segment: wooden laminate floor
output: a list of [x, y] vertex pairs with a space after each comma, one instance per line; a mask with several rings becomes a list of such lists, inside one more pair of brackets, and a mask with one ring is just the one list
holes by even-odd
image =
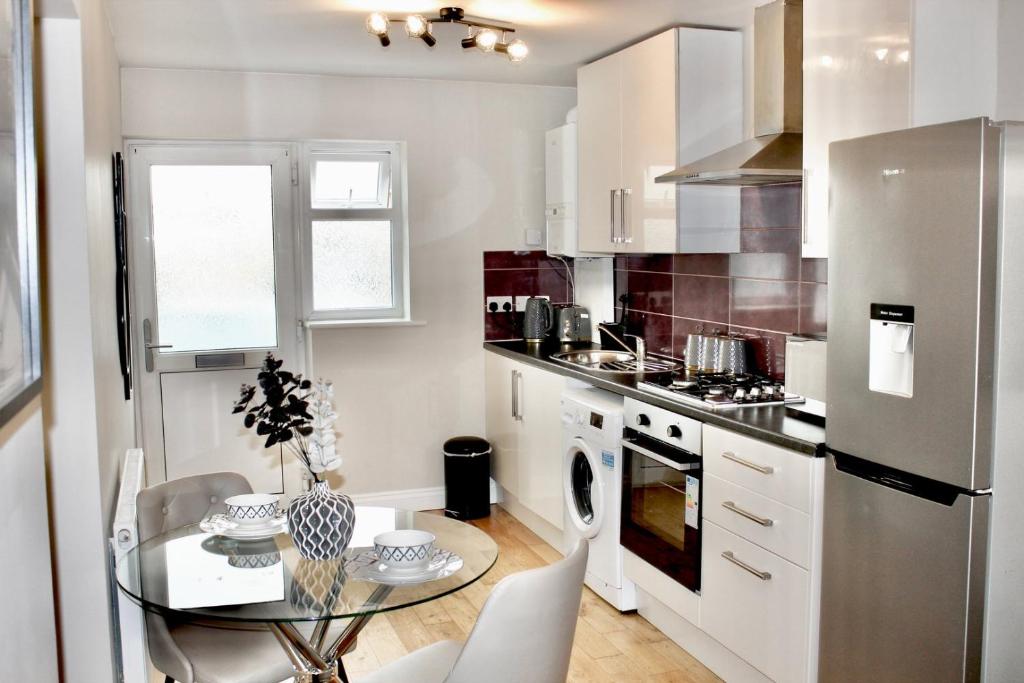
[[[501, 508], [494, 506], [490, 517], [473, 523], [493, 537], [501, 549], [496, 566], [478, 582], [450, 596], [418, 606], [376, 616], [360, 635], [357, 649], [343, 659], [353, 680], [414, 650], [443, 639], [465, 640], [473, 625], [477, 615], [495, 583], [508, 574], [545, 565], [560, 559], [561, 555]], [[608, 683], [629, 682], [662, 683], [704, 683], [721, 680], [637, 614], [621, 614], [585, 587], [578, 621], [568, 681], [572, 683]]]

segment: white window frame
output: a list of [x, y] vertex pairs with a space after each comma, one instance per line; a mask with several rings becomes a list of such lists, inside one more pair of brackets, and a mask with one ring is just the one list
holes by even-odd
[[[304, 317], [311, 324], [336, 322], [343, 323], [409, 321], [408, 225], [407, 216], [405, 145], [401, 142], [373, 141], [321, 141], [303, 141], [300, 148], [298, 175], [300, 217], [299, 240], [301, 251], [301, 286]], [[312, 222], [331, 220], [389, 220], [391, 224], [393, 306], [385, 308], [366, 308], [315, 310], [313, 303]], [[358, 205], [330, 208], [313, 208], [312, 197], [314, 162], [318, 160], [329, 160], [333, 156], [350, 158], [354, 156], [375, 159], [386, 158], [390, 160], [389, 169], [382, 176], [379, 197], [383, 194], [386, 176], [390, 181], [391, 207]]]

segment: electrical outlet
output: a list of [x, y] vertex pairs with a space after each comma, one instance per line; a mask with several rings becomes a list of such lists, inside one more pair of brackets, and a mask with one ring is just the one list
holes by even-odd
[[485, 311], [491, 313], [511, 312], [513, 307], [513, 298], [510, 296], [498, 296], [496, 297], [486, 297], [486, 302]]
[[[525, 296], [515, 296], [515, 310], [518, 312], [524, 312], [526, 308], [526, 304], [527, 300], [532, 297], [530, 294]], [[539, 295], [531, 298], [542, 298], [545, 299], [550, 300], [550, 296], [541, 296]]]

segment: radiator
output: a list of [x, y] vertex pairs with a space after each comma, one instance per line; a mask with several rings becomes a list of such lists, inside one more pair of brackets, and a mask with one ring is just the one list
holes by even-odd
[[110, 555], [111, 608], [113, 617], [117, 680], [121, 683], [145, 683], [148, 679], [148, 659], [146, 641], [144, 612], [139, 606], [124, 595], [116, 585], [115, 569], [124, 555], [138, 544], [136, 497], [145, 480], [145, 473], [143, 453], [142, 449], [128, 449], [121, 474], [119, 492], [112, 525], [112, 536], [109, 541]]

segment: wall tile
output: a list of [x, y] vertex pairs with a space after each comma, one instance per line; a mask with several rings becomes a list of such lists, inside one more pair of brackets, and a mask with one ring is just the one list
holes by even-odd
[[800, 283], [800, 317], [798, 331], [803, 334], [825, 334], [827, 324], [827, 285], [816, 283]]
[[727, 276], [729, 272], [730, 254], [676, 254], [673, 258], [673, 272], [678, 274]]
[[801, 229], [764, 229], [742, 228], [740, 235], [741, 250], [746, 253], [784, 253], [798, 255], [801, 249], [802, 233]]
[[802, 183], [794, 183], [782, 185], [757, 187], [746, 187], [741, 190], [741, 228], [800, 228], [802, 217], [801, 211], [802, 191]]
[[821, 258], [805, 258], [801, 260], [801, 282], [807, 282], [828, 283], [828, 263], [827, 259]]
[[635, 271], [639, 270], [643, 271], [664, 272], [668, 273], [673, 271], [673, 255], [669, 254], [658, 254], [656, 255], [631, 255], [627, 257], [627, 269], [631, 271]]
[[644, 271], [630, 271], [628, 276], [629, 294], [629, 308], [667, 315], [673, 315], [673, 275], [669, 273], [656, 273]]
[[639, 334], [645, 338], [648, 352], [657, 353], [663, 355], [673, 355], [673, 317], [666, 315], [660, 315], [637, 311], [628, 311], [627, 316], [627, 328], [630, 334]]
[[730, 316], [731, 325], [783, 332], [791, 332], [797, 329], [799, 304], [799, 283], [756, 280], [734, 279], [732, 285]]
[[729, 296], [730, 282], [729, 278], [685, 275], [675, 275], [674, 298], [675, 296], [674, 315], [687, 318], [711, 321], [721, 324], [729, 324]]
[[733, 277], [793, 281], [799, 281], [801, 269], [799, 253], [789, 253], [743, 253], [730, 255], [729, 264], [729, 275]]
[[[553, 303], [569, 303], [573, 297], [565, 266], [561, 261], [548, 257], [544, 252], [536, 251], [519, 254], [508, 251], [483, 253], [484, 300], [490, 296], [512, 296], [531, 295], [548, 296]], [[484, 312], [484, 335], [487, 340], [522, 338], [522, 313], [494, 314]], [[571, 258], [567, 264], [572, 268]]]

